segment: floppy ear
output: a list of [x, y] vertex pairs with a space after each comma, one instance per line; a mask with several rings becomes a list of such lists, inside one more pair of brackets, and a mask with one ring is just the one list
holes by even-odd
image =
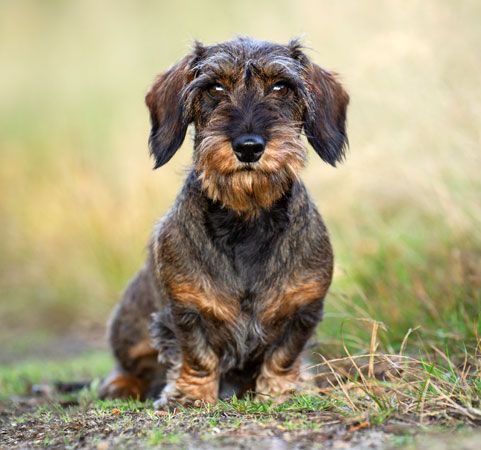
[[308, 100], [304, 120], [304, 128], [306, 136], [309, 142], [322, 159], [333, 166], [344, 158], [344, 152], [348, 142], [346, 131], [346, 112], [349, 101], [349, 96], [333, 74], [312, 63], [307, 63], [306, 78]]
[[190, 120], [186, 113], [183, 91], [193, 77], [191, 66], [193, 55], [188, 55], [179, 62], [163, 73], [158, 76], [145, 98], [146, 104], [150, 111], [151, 129], [149, 140], [150, 153], [155, 157], [155, 169], [168, 162], [183, 143]]

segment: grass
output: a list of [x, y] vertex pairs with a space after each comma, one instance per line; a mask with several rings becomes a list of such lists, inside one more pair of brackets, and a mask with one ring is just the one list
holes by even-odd
[[10, 396], [15, 395], [22, 395], [29, 391], [32, 385], [37, 384], [47, 383], [53, 380], [59, 381], [86, 380], [103, 377], [111, 369], [112, 363], [112, 359], [103, 352], [93, 352], [84, 357], [69, 359], [60, 363], [54, 360], [48, 361], [39, 361], [35, 359], [24, 361], [10, 365], [6, 365], [0, 368], [0, 399], [4, 400]]
[[[314, 382], [307, 382], [299, 392], [283, 403], [259, 402], [249, 398], [220, 401], [216, 404], [195, 408], [178, 407], [168, 412], [154, 412], [152, 402], [109, 400], [98, 400], [96, 392], [98, 381], [112, 361], [105, 353], [95, 352], [65, 361], [44, 363], [40, 361], [0, 368], [0, 387], [3, 394], [0, 404], [7, 419], [3, 423], [7, 438], [2, 442], [9, 446], [15, 441], [34, 443], [44, 447], [62, 445], [73, 448], [80, 443], [87, 446], [106, 444], [117, 446], [139, 445], [144, 446], [185, 446], [191, 442], [218, 445], [227, 439], [246, 444], [253, 436], [276, 436], [302, 443], [315, 442], [319, 434], [326, 435], [326, 439], [351, 439], [355, 433], [365, 434], [372, 429], [385, 430], [385, 440], [393, 445], [412, 444], [415, 434], [431, 430], [433, 426], [451, 430], [481, 425], [481, 391], [479, 358], [472, 360], [467, 359], [462, 367], [456, 367], [444, 353], [440, 355], [445, 364], [405, 356], [376, 353], [326, 360], [315, 368]], [[93, 379], [91, 386], [75, 394], [61, 394], [52, 390], [39, 397], [33, 397], [30, 392], [32, 384], [44, 381], [70, 381], [80, 374]], [[8, 401], [16, 395], [15, 402]]]
[[[330, 421], [352, 427], [392, 424], [397, 421], [422, 426], [436, 422], [451, 426], [479, 424], [481, 307], [481, 249], [480, 162], [481, 97], [479, 48], [481, 8], [475, 0], [454, 3], [431, 0], [399, 3], [370, 1], [362, 2], [249, 2], [245, 5], [209, 0], [203, 7], [180, 1], [173, 6], [148, 1], [141, 9], [128, 2], [4, 2], [0, 16], [0, 136], [0, 318], [1, 361], [11, 361], [0, 368], [0, 401], [26, 393], [32, 384], [84, 378], [100, 379], [112, 364], [103, 352], [61, 359], [75, 352], [63, 344], [69, 335], [100, 342], [108, 316], [127, 281], [142, 264], [151, 227], [172, 203], [190, 160], [189, 141], [167, 166], [153, 173], [147, 154], [148, 118], [142, 98], [155, 74], [182, 56], [193, 37], [212, 43], [241, 33], [283, 42], [302, 33], [315, 61], [339, 72], [352, 98], [349, 113], [350, 153], [344, 165], [335, 169], [325, 166], [313, 153], [303, 177], [327, 223], [336, 253], [336, 270], [314, 353], [319, 389], [282, 406], [239, 400], [205, 410], [186, 410], [167, 417], [156, 417], [149, 406], [131, 403], [101, 403], [91, 390], [82, 392], [79, 398], [41, 399], [40, 405], [11, 410], [9, 415], [28, 429], [30, 421], [40, 427], [39, 445], [59, 445], [58, 430], [65, 430], [68, 442], [78, 439], [86, 422], [96, 423], [85, 442], [98, 444], [115, 436], [175, 447], [186, 436], [214, 435], [236, 429], [301, 437], [311, 425], [310, 434]], [[32, 356], [55, 345], [59, 358], [39, 362]], [[263, 26], [250, 19], [253, 7]], [[51, 434], [46, 426], [51, 418], [56, 424]], [[81, 428], [66, 429], [65, 420]], [[416, 445], [408, 436], [402, 445]]]

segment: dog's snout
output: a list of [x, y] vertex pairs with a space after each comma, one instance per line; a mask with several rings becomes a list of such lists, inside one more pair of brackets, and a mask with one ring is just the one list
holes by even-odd
[[259, 160], [263, 153], [265, 148], [265, 142], [264, 138], [259, 135], [255, 134], [245, 134], [238, 137], [233, 140], [232, 145], [234, 152], [238, 160], [246, 163], [251, 162], [255, 162]]

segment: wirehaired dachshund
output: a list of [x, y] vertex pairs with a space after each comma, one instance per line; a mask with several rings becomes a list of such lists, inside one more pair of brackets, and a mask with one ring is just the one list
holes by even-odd
[[345, 122], [349, 97], [334, 75], [310, 61], [297, 39], [283, 45], [243, 37], [209, 47], [197, 42], [190, 53], [156, 79], [146, 97], [151, 123], [149, 146], [157, 168], [167, 163], [183, 143], [189, 124], [194, 127], [193, 164], [175, 203], [154, 229], [145, 265], [130, 283], [113, 314], [110, 325], [110, 343], [118, 366], [101, 385], [100, 395], [105, 398], [132, 397], [155, 397], [157, 409], [179, 404], [215, 403], [218, 398], [239, 397], [249, 392], [261, 399], [282, 399], [294, 389], [299, 376], [302, 350], [321, 319], [324, 299], [332, 279], [333, 255], [327, 230], [299, 175], [306, 162], [307, 151], [302, 138], [303, 133], [321, 159], [333, 166], [343, 159], [347, 142]]

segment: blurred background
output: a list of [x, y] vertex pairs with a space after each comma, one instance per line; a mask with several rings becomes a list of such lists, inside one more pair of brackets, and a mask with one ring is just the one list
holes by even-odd
[[64, 355], [85, 347], [105, 347], [105, 324], [124, 287], [143, 262], [148, 238], [155, 222], [173, 202], [191, 158], [190, 138], [169, 164], [154, 172], [147, 148], [149, 122], [143, 98], [155, 75], [185, 55], [195, 38], [209, 44], [243, 35], [285, 43], [292, 37], [301, 36], [313, 61], [339, 73], [351, 97], [349, 116], [350, 151], [346, 162], [334, 170], [312, 153], [304, 178], [331, 232], [337, 258], [335, 278], [328, 298], [325, 320], [318, 333], [324, 353], [335, 355], [343, 341], [359, 352], [368, 347], [372, 321], [382, 322], [381, 345], [387, 351], [398, 351], [405, 334], [412, 328], [417, 345], [473, 346], [481, 329], [481, 149], [481, 2], [474, 0], [341, 1], [285, 0], [230, 2], [217, 0], [199, 1], [16, 1], [0, 0], [0, 353], [0, 362], [44, 354]]

